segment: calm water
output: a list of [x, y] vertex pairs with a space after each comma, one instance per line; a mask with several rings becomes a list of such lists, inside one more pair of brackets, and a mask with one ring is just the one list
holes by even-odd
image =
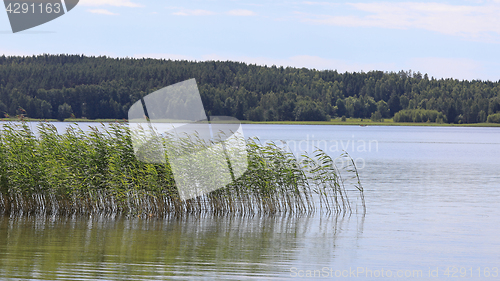
[[258, 136], [261, 140], [286, 141], [293, 152], [312, 151], [318, 146], [336, 157], [345, 149], [357, 162], [364, 187], [367, 211], [365, 216], [354, 213], [350, 218], [321, 215], [285, 217], [192, 217], [164, 219], [90, 218], [0, 218], [0, 279], [74, 279], [133, 280], [184, 279], [188, 280], [305, 279], [348, 277], [357, 280], [391, 280], [405, 278], [417, 280], [442, 279], [465, 276], [470, 279], [496, 280], [500, 275], [500, 156], [500, 128], [379, 127], [333, 126], [244, 125], [245, 137]]

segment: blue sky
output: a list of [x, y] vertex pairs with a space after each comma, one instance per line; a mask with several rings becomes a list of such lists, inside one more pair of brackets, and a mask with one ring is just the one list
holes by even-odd
[[93, 55], [105, 55], [113, 57], [147, 57], [198, 60], [230, 60], [269, 65], [277, 65], [323, 69], [335, 69], [341, 72], [380, 70], [387, 71], [411, 70], [426, 73], [437, 78], [475, 79], [500, 81], [500, 0], [415, 1], [411, 2], [395, 1], [283, 1], [279, 0], [259, 1], [228, 0], [180, 1], [128, 0], [80, 0], [80, 4], [67, 14], [48, 23], [23, 32], [12, 34], [6, 12], [0, 12], [0, 54], [12, 55], [55, 54], [63, 53]]

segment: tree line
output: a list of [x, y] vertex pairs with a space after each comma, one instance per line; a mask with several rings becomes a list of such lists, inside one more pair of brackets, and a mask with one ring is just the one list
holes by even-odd
[[388, 72], [379, 71], [343, 73], [332, 70], [319, 71], [313, 69], [256, 65], [237, 62], [207, 61], [203, 62], [150, 59], [91, 57], [80, 55], [41, 55], [24, 57], [16, 56], [0, 56], [0, 114], [7, 116], [21, 115], [32, 118], [49, 119], [62, 119], [70, 117], [93, 119], [126, 119], [129, 107], [144, 96], [158, 89], [192, 78], [196, 79], [207, 115], [223, 115], [236, 117], [241, 120], [264, 121], [314, 121], [329, 120], [334, 117], [375, 118], [393, 118], [399, 111], [398, 120], [437, 120], [450, 123], [474, 123], [499, 120], [495, 114], [500, 113], [500, 82], [474, 80], [436, 79], [425, 74], [410, 71]]

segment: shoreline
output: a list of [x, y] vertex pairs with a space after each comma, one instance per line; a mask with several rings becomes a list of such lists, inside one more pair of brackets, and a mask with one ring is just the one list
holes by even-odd
[[[345, 122], [337, 118], [330, 121], [254, 121], [242, 120], [240, 124], [256, 124], [291, 125], [329, 125], [366, 126], [421, 126], [444, 127], [500, 127], [500, 123], [478, 123], [456, 124], [441, 123], [419, 122], [395, 122], [391, 119], [387, 119], [383, 121], [375, 122], [368, 119], [352, 118], [348, 118]], [[93, 120], [89, 119], [74, 118], [66, 119], [63, 122], [56, 119], [36, 119], [26, 118], [22, 121], [30, 122], [60, 122], [73, 123], [78, 122], [101, 123], [125, 123], [129, 120], [121, 119], [97, 119]], [[2, 118], [0, 121], [7, 122], [17, 122], [21, 121], [17, 118]]]
[[393, 122], [392, 120], [383, 122], [373, 122], [370, 120], [367, 121], [365, 120], [362, 121], [358, 119], [356, 120], [350, 120], [342, 121], [338, 120], [326, 121], [269, 121], [259, 122], [247, 121], [245, 120], [240, 122], [243, 124], [264, 124], [287, 125], [333, 125], [356, 126], [407, 126], [442, 127], [500, 127], [500, 124], [496, 123], [481, 123], [459, 124], [438, 123], [418, 122], [420, 123], [408, 122]]

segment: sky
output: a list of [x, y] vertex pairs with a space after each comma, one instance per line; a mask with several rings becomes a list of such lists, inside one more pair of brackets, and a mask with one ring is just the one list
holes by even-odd
[[45, 24], [13, 35], [6, 11], [0, 11], [0, 54], [11, 55], [66, 54], [81, 54], [92, 56], [180, 59], [196, 61], [217, 60], [230, 60], [262, 65], [288, 66], [354, 72], [377, 70], [397, 72], [401, 70], [427, 73], [429, 77], [458, 79], [500, 81], [500, 0], [411, 1], [383, 1], [371, 0], [349, 1], [294, 1], [272, 0], [262, 1], [228, 0], [179, 1], [165, 0], [80, 0], [79, 5], [63, 16]]

